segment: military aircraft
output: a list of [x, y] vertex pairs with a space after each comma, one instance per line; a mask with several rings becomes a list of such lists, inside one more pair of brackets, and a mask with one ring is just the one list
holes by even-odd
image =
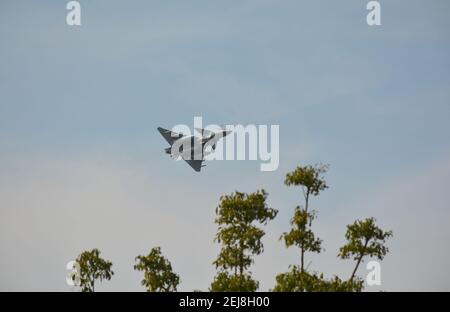
[[[184, 135], [180, 133], [173, 132], [164, 128], [158, 127], [157, 129], [168, 143], [171, 146], [163, 150], [174, 159], [181, 158], [184, 160], [198, 173], [205, 165], [203, 164], [205, 156], [214, 152], [215, 150], [216, 144], [219, 140], [232, 132], [229, 130], [222, 130], [217, 132], [213, 132], [208, 130], [195, 128], [197, 132], [201, 133], [201, 136], [191, 135]], [[209, 151], [205, 151], [208, 146], [212, 147]]]

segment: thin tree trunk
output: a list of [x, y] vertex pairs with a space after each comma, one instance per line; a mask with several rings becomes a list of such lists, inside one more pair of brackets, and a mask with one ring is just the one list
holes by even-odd
[[92, 287], [92, 291], [95, 292], [95, 276], [93, 272], [92, 277], [92, 282], [91, 283]]
[[242, 241], [240, 241], [240, 252], [241, 250], [240, 257], [240, 266], [239, 268], [240, 276], [244, 275], [243, 274], [243, 270], [244, 264], [243, 266], [244, 254], [244, 249]]
[[304, 249], [302, 244], [301, 251], [301, 273], [305, 272], [304, 271]]
[[350, 281], [352, 281], [363, 258], [365, 254], [365, 250], [368, 244], [368, 240], [366, 239], [363, 250], [360, 255], [358, 259], [355, 267], [353, 271], [349, 280]]
[[[302, 243], [301, 248], [301, 273], [305, 272], [304, 271], [304, 257], [305, 249], [304, 251], [304, 246]], [[309, 196], [309, 188], [306, 192], [305, 197], [305, 210], [306, 214], [308, 212]], [[307, 230], [307, 224], [305, 224], [304, 232], [305, 231]], [[308, 221], [307, 219], [306, 222]]]
[[350, 281], [352, 281], [355, 275], [361, 261], [363, 256], [363, 254], [361, 254], [357, 261], [356, 265], [353, 271], [349, 280]]
[[308, 212], [309, 196], [309, 190], [307, 190], [305, 198], [305, 212]]

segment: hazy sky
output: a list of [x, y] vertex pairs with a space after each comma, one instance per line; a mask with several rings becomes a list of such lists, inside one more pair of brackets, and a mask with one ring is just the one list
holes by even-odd
[[[279, 209], [278, 217], [266, 227], [265, 252], [257, 258], [251, 270], [264, 291], [274, 286], [276, 274], [287, 271], [289, 264], [299, 263], [299, 249], [286, 249], [277, 238], [289, 228], [289, 220], [301, 197], [300, 190], [283, 186], [284, 174], [301, 164], [330, 163], [327, 179], [331, 187], [312, 203], [319, 215], [312, 228], [323, 241], [326, 251], [317, 256], [306, 255], [311, 269], [348, 278], [354, 263], [337, 259], [338, 248], [344, 243], [345, 226], [356, 219], [374, 216], [383, 228], [392, 229], [395, 235], [388, 243], [391, 251], [382, 263], [382, 287], [366, 287], [370, 290], [450, 290], [450, 223], [450, 32], [450, 1], [382, 1], [382, 27], [369, 27], [366, 23], [366, 1], [287, 1], [99, 1], [82, 1], [82, 27], [66, 26], [66, 1], [0, 1], [0, 290], [47, 290], [72, 291], [65, 281], [67, 263], [84, 250], [96, 247], [113, 263], [114, 279], [95, 287], [100, 290], [145, 290], [138, 284], [143, 274], [133, 271], [134, 257], [159, 245], [181, 277], [180, 290], [207, 289], [216, 271], [212, 264], [219, 250], [213, 240], [216, 230], [214, 211], [220, 196], [236, 190], [248, 192], [264, 187], [269, 192], [269, 206]], [[280, 124], [280, 166], [276, 172], [260, 172], [258, 161], [210, 161], [199, 175], [182, 162], [174, 162], [162, 151], [167, 145], [155, 128], [193, 123], [193, 116], [202, 116], [205, 124]], [[363, 278], [367, 272], [363, 264], [357, 273]]]

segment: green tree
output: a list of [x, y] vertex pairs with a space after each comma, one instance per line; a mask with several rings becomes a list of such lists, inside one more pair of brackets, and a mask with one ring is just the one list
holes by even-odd
[[316, 238], [309, 225], [315, 217], [315, 211], [309, 212], [299, 206], [297, 206], [295, 210], [293, 218], [291, 220], [291, 225], [294, 227], [288, 232], [283, 234], [280, 239], [284, 240], [286, 247], [289, 247], [295, 245], [299, 247], [301, 251], [301, 258], [300, 271], [304, 273], [304, 255], [306, 251], [320, 253], [322, 249], [321, 246], [323, 240]]
[[102, 281], [105, 279], [109, 281], [114, 274], [115, 273], [111, 270], [112, 264], [110, 261], [105, 260], [100, 257], [100, 251], [97, 249], [93, 249], [90, 251], [85, 251], [80, 254], [76, 260], [78, 264], [79, 268], [79, 279], [80, 283], [81, 291], [86, 292], [95, 292], [95, 281], [98, 280]]
[[297, 206], [291, 221], [292, 229], [281, 236], [287, 247], [295, 245], [301, 249], [301, 258], [300, 265], [290, 266], [290, 271], [276, 276], [276, 284], [273, 291], [355, 291], [361, 291], [364, 286], [363, 280], [354, 276], [359, 264], [365, 255], [376, 256], [381, 260], [388, 251], [384, 244], [385, 239], [393, 234], [389, 232], [384, 232], [375, 226], [374, 219], [368, 219], [364, 221], [358, 221], [348, 227], [346, 237], [349, 243], [341, 248], [339, 256], [343, 258], [354, 257], [357, 263], [350, 280], [342, 280], [336, 276], [327, 280], [322, 273], [312, 272], [307, 272], [304, 267], [304, 252], [321, 252], [321, 240], [315, 237], [311, 229], [311, 225], [317, 213], [309, 208], [309, 201], [311, 196], [316, 196], [328, 187], [323, 175], [328, 170], [327, 166], [318, 165], [311, 166], [297, 167], [294, 171], [286, 175], [285, 185], [301, 186], [304, 199], [304, 206]]
[[377, 226], [374, 218], [368, 218], [364, 220], [357, 220], [352, 224], [347, 226], [347, 231], [345, 235], [347, 242], [344, 246], [340, 248], [339, 257], [345, 259], [353, 258], [356, 262], [356, 264], [349, 279], [349, 282], [353, 280], [360, 264], [365, 256], [374, 257], [382, 260], [389, 250], [388, 249], [385, 244], [386, 240], [393, 235], [392, 231], [384, 231]]
[[303, 194], [305, 201], [305, 210], [308, 211], [308, 207], [310, 196], [317, 196], [320, 192], [328, 187], [325, 180], [324, 181], [323, 175], [328, 169], [328, 165], [317, 165], [313, 166], [309, 165], [308, 166], [298, 167], [292, 172], [291, 172], [286, 175], [284, 183], [288, 186], [301, 186]]
[[240, 274], [232, 274], [227, 271], [220, 271], [216, 276], [211, 286], [211, 291], [220, 292], [254, 292], [259, 288], [259, 284], [256, 280], [252, 279], [251, 275], [246, 273]]
[[288, 272], [277, 275], [276, 280], [276, 285], [273, 290], [276, 292], [340, 292], [361, 291], [363, 287], [363, 280], [359, 279], [355, 279], [351, 281], [343, 281], [337, 276], [329, 280], [324, 278], [323, 274], [313, 273], [305, 271], [302, 272], [298, 266], [292, 266], [290, 271]]
[[300, 267], [300, 271], [304, 273], [304, 258], [305, 252], [315, 252], [320, 253], [322, 249], [321, 246], [322, 240], [316, 238], [311, 229], [312, 221], [314, 220], [316, 213], [315, 211], [309, 211], [309, 201], [311, 196], [318, 196], [320, 192], [328, 188], [327, 184], [322, 175], [327, 171], [328, 166], [322, 165], [313, 166], [309, 165], [302, 167], [297, 167], [294, 171], [287, 174], [284, 183], [288, 186], [299, 186], [301, 187], [304, 199], [304, 206], [297, 206], [295, 210], [293, 218], [291, 220], [291, 224], [293, 227], [289, 232], [285, 233], [280, 237], [284, 240], [286, 247], [289, 247], [295, 245], [299, 247], [301, 252]]
[[148, 292], [170, 292], [177, 291], [177, 287], [180, 283], [180, 279], [178, 275], [172, 271], [171, 262], [162, 255], [160, 247], [156, 247], [151, 249], [147, 256], [138, 255], [135, 259], [136, 263], [133, 269], [144, 272], [144, 277], [140, 284], [146, 287]]
[[215, 221], [218, 226], [218, 231], [214, 240], [223, 246], [216, 260], [213, 262], [219, 271], [211, 285], [211, 291], [256, 291], [258, 287], [258, 282], [252, 279], [250, 274], [247, 270], [253, 262], [253, 255], [258, 255], [263, 252], [262, 238], [266, 233], [256, 225], [258, 223], [264, 225], [270, 220], [274, 219], [278, 212], [276, 209], [270, 208], [266, 205], [267, 193], [263, 190], [248, 194], [236, 192], [226, 196], [222, 196], [219, 204], [216, 210], [216, 217]]

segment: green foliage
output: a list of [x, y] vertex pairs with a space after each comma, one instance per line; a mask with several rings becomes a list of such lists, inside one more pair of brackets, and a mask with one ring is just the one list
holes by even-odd
[[110, 261], [105, 260], [100, 257], [100, 251], [97, 249], [93, 249], [90, 251], [85, 251], [80, 254], [76, 260], [79, 266], [79, 276], [81, 291], [86, 292], [95, 292], [95, 281], [99, 280], [101, 281], [105, 279], [109, 281], [114, 273], [111, 269], [112, 265]]
[[[266, 233], [254, 224], [257, 223], [265, 225], [270, 220], [274, 219], [278, 212], [276, 209], [270, 208], [266, 205], [267, 193], [263, 190], [258, 190], [257, 192], [248, 194], [239, 192], [236, 192], [230, 195], [222, 196], [216, 211], [217, 216], [215, 221], [219, 226], [215, 241], [222, 244], [222, 248], [217, 258], [214, 262], [216, 267], [221, 269], [211, 286], [211, 290], [224, 291], [233, 289], [235, 291], [255, 291], [259, 284], [251, 279], [250, 275], [244, 273], [253, 262], [252, 255], [259, 255], [263, 250], [262, 238]], [[228, 281], [230, 283], [228, 289], [226, 286]]]
[[316, 215], [316, 211], [308, 212], [309, 201], [310, 195], [316, 196], [328, 187], [323, 175], [327, 171], [328, 166], [311, 166], [297, 167], [293, 172], [286, 174], [285, 185], [301, 186], [305, 201], [304, 207], [297, 206], [291, 221], [292, 229], [288, 232], [283, 233], [280, 239], [284, 240], [286, 247], [297, 246], [301, 249], [301, 261], [300, 266], [291, 266], [290, 271], [276, 276], [276, 285], [273, 290], [290, 292], [305, 291], [337, 291], [341, 292], [354, 291], [361, 291], [364, 286], [363, 280], [355, 276], [358, 266], [364, 256], [375, 256], [381, 261], [388, 251], [384, 243], [387, 238], [392, 236], [392, 232], [384, 232], [375, 225], [375, 220], [371, 218], [361, 221], [357, 221], [353, 224], [348, 226], [346, 236], [348, 243], [340, 249], [339, 256], [344, 259], [352, 257], [357, 261], [356, 266], [349, 280], [345, 281], [336, 276], [330, 279], [325, 279], [323, 274], [307, 272], [304, 268], [304, 252], [321, 252], [321, 240], [315, 236], [311, 229], [311, 225]]
[[292, 172], [287, 174], [284, 183], [288, 186], [294, 185], [295, 186], [302, 186], [303, 192], [306, 199], [310, 195], [317, 196], [320, 192], [328, 187], [325, 180], [323, 179], [322, 174], [328, 170], [328, 165], [317, 165], [313, 166], [309, 165], [308, 166], [298, 167]]
[[177, 291], [177, 287], [180, 281], [180, 279], [178, 275], [172, 271], [171, 263], [163, 256], [162, 256], [160, 247], [156, 247], [151, 250], [147, 256], [142, 256], [140, 255], [135, 258], [136, 262], [133, 269], [144, 272], [144, 278], [141, 282], [142, 285], [146, 287], [148, 292], [166, 292]]
[[[392, 231], [384, 231], [377, 226], [374, 218], [359, 220], [347, 226], [345, 237], [347, 242], [340, 250], [338, 256], [343, 259], [352, 259], [357, 261], [349, 280], [341, 280], [337, 275], [327, 280], [322, 273], [308, 272], [304, 267], [304, 256], [306, 252], [320, 253], [322, 249], [322, 240], [316, 237], [311, 228], [312, 222], [316, 217], [316, 211], [309, 209], [309, 196], [317, 196], [328, 187], [323, 175], [329, 166], [317, 165], [299, 167], [287, 174], [284, 183], [288, 186], [300, 186], [303, 192], [304, 204], [295, 208], [293, 217], [290, 221], [291, 229], [281, 235], [280, 240], [284, 241], [286, 247], [297, 246], [301, 252], [300, 265], [290, 266], [289, 271], [276, 275], [276, 284], [273, 291], [281, 292], [358, 292], [364, 289], [364, 281], [355, 275], [364, 257], [375, 257], [382, 260], [389, 251], [385, 244], [387, 239], [392, 236]], [[260, 227], [276, 217], [278, 210], [268, 207], [266, 203], [268, 195], [264, 189], [251, 193], [236, 192], [221, 197], [216, 212], [215, 223], [219, 226], [214, 241], [221, 244], [221, 250], [213, 263], [218, 271], [210, 287], [211, 292], [254, 292], [259, 288], [259, 282], [253, 279], [248, 269], [254, 263], [254, 256], [262, 253], [264, 249], [262, 239], [266, 232]], [[180, 281], [179, 275], [173, 272], [171, 264], [161, 253], [160, 247], [155, 247], [145, 256], [140, 255], [135, 258], [134, 269], [145, 273], [141, 284], [152, 292], [165, 292], [176, 291]], [[79, 281], [82, 292], [91, 292], [95, 291], [95, 280], [110, 280], [114, 273], [111, 269], [112, 263], [101, 258], [98, 248], [81, 253], [76, 260], [79, 266]]]
[[311, 229], [312, 221], [314, 220], [316, 213], [315, 211], [310, 212], [308, 211], [310, 195], [317, 196], [320, 192], [328, 187], [324, 178], [323, 175], [327, 170], [329, 166], [321, 165], [310, 166], [297, 167], [293, 172], [286, 174], [285, 183], [287, 185], [301, 186], [303, 193], [305, 202], [303, 207], [297, 206], [294, 212], [294, 216], [291, 220], [292, 229], [288, 232], [283, 234], [281, 237], [284, 241], [287, 248], [294, 245], [299, 247], [301, 251], [300, 268], [302, 273], [304, 270], [304, 256], [306, 252], [315, 252], [320, 253], [322, 249], [321, 246], [322, 240], [315, 237], [315, 236]]
[[340, 248], [339, 256], [343, 259], [347, 259], [352, 257], [356, 261], [362, 253], [365, 256], [376, 257], [381, 261], [387, 253], [388, 249], [384, 244], [387, 238], [392, 237], [392, 231], [384, 231], [376, 226], [374, 218], [368, 218], [362, 221], [358, 220], [352, 224], [347, 226], [347, 231], [345, 236], [348, 241], [347, 244]]
[[297, 206], [295, 210], [293, 218], [291, 220], [291, 224], [293, 227], [289, 232], [285, 232], [280, 238], [284, 240], [286, 247], [289, 247], [295, 245], [304, 250], [305, 251], [315, 252], [320, 253], [322, 240], [316, 237], [312, 231], [308, 226], [312, 221], [315, 217], [315, 211], [310, 212], [306, 212], [306, 211]]
[[350, 281], [343, 281], [337, 276], [329, 280], [324, 278], [323, 274], [304, 272], [297, 266], [293, 266], [289, 272], [277, 275], [276, 280], [277, 283], [273, 290], [276, 292], [358, 292], [362, 290], [363, 286], [363, 280], [357, 279]]
[[340, 248], [339, 257], [343, 259], [347, 259], [352, 258], [356, 261], [356, 265], [350, 279], [353, 279], [360, 263], [365, 256], [374, 257], [382, 260], [389, 250], [388, 249], [385, 244], [386, 240], [393, 235], [392, 231], [384, 231], [377, 226], [374, 218], [368, 218], [364, 220], [357, 220], [352, 224], [347, 226], [347, 231], [345, 235], [347, 242], [344, 246]]
[[222, 271], [217, 274], [211, 286], [211, 291], [216, 292], [253, 292], [257, 290], [259, 286], [259, 283], [251, 278], [250, 274], [245, 274], [239, 275], [241, 274], [233, 275], [235, 274], [230, 274], [226, 271]]

